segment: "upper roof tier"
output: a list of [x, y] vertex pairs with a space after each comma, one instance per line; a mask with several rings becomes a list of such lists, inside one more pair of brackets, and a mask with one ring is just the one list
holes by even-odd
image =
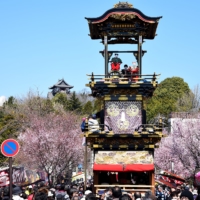
[[[95, 18], [85, 18], [88, 20], [90, 32], [91, 39], [103, 39], [107, 34], [109, 40], [112, 38], [124, 39], [124, 43], [130, 43], [130, 38], [134, 38], [136, 43], [137, 43], [138, 37], [139, 35], [143, 36], [143, 39], [153, 39], [156, 35], [156, 31], [159, 20], [159, 19], [163, 17], [151, 17], [144, 15], [141, 11], [137, 9], [132, 7], [132, 5], [127, 3], [128, 2], [120, 2], [114, 6], [115, 7], [105, 12], [102, 16]], [[117, 43], [122, 43], [120, 39], [120, 42], [114, 42]], [[131, 39], [131, 43], [135, 43], [132, 40]]]
[[49, 89], [60, 88], [66, 89], [66, 88], [70, 89], [74, 87], [74, 86], [69, 85], [67, 82], [66, 83], [64, 79], [62, 79], [60, 80], [54, 85], [50, 87], [49, 88]]

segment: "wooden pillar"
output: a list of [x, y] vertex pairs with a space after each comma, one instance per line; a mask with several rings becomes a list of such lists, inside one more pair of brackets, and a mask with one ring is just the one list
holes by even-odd
[[154, 171], [153, 171], [150, 176], [150, 185], [154, 186], [151, 188], [152, 195], [153, 194], [155, 194], [155, 175]]
[[139, 36], [138, 39], [138, 60], [139, 74], [142, 74], [142, 36]]
[[[94, 182], [94, 185], [99, 185], [99, 172], [95, 171], [94, 173], [93, 171], [94, 180], [93, 178]], [[94, 187], [94, 191], [92, 192], [97, 193], [98, 192], [97, 189], [99, 188]]]
[[105, 77], [107, 77], [108, 73], [108, 47], [107, 40], [108, 40], [107, 36], [104, 36], [104, 51], [105, 65]]
[[85, 179], [84, 188], [86, 191], [87, 179], [87, 138], [85, 138], [85, 146], [84, 159], [84, 171]]

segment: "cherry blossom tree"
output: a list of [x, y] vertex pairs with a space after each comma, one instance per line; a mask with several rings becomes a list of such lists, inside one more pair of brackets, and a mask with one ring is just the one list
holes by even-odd
[[18, 138], [21, 145], [21, 149], [19, 154], [16, 159], [20, 163], [31, 168], [44, 169], [50, 179], [51, 174], [56, 177], [60, 173], [65, 170], [71, 165], [75, 165], [79, 163], [83, 158], [83, 154], [82, 139], [80, 136], [80, 126], [78, 122], [77, 116], [72, 113], [66, 113], [60, 114], [50, 113], [44, 116], [30, 113], [28, 117], [32, 121], [29, 121], [29, 126], [24, 128], [24, 132], [21, 132]]
[[197, 117], [191, 118], [189, 119], [178, 119], [174, 120], [168, 137], [162, 139], [159, 145], [159, 148], [155, 150], [155, 165], [162, 169], [170, 171], [171, 167], [171, 162], [174, 161], [174, 172], [179, 175], [181, 175], [186, 178], [193, 176], [196, 168], [200, 168], [200, 121]]

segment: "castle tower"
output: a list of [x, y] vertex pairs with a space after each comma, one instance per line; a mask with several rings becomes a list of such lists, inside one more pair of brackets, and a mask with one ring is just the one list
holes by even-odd
[[48, 98], [51, 99], [58, 93], [64, 93], [69, 94], [70, 92], [70, 88], [71, 90], [74, 86], [69, 85], [64, 79], [60, 79], [62, 80], [58, 80], [58, 82], [52, 86], [48, 88], [52, 90], [52, 91], [48, 93]]

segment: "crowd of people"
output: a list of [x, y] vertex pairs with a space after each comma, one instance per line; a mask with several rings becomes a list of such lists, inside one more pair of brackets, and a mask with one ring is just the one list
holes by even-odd
[[193, 186], [187, 185], [186, 184], [181, 186], [179, 185], [176, 187], [172, 188], [164, 186], [158, 185], [156, 188], [156, 193], [155, 191], [156, 199], [161, 200], [200, 200], [200, 189], [194, 188]]
[[[193, 188], [188, 185], [182, 186], [177, 186], [176, 188], [172, 188], [160, 186], [156, 186], [155, 194], [153, 194], [149, 191], [142, 193], [138, 191], [134, 192], [131, 192], [123, 190], [118, 186], [110, 187], [106, 189], [100, 190], [95, 194], [91, 184], [88, 184], [86, 188], [85, 188], [83, 183], [70, 185], [58, 184], [53, 187], [47, 186], [42, 182], [37, 185], [29, 185], [28, 187], [24, 187], [14, 186], [12, 193], [12, 199], [15, 200], [74, 200], [200, 200], [200, 190]], [[0, 190], [1, 194], [0, 196], [0, 200], [10, 200], [9, 193], [9, 187], [5, 187]]]

